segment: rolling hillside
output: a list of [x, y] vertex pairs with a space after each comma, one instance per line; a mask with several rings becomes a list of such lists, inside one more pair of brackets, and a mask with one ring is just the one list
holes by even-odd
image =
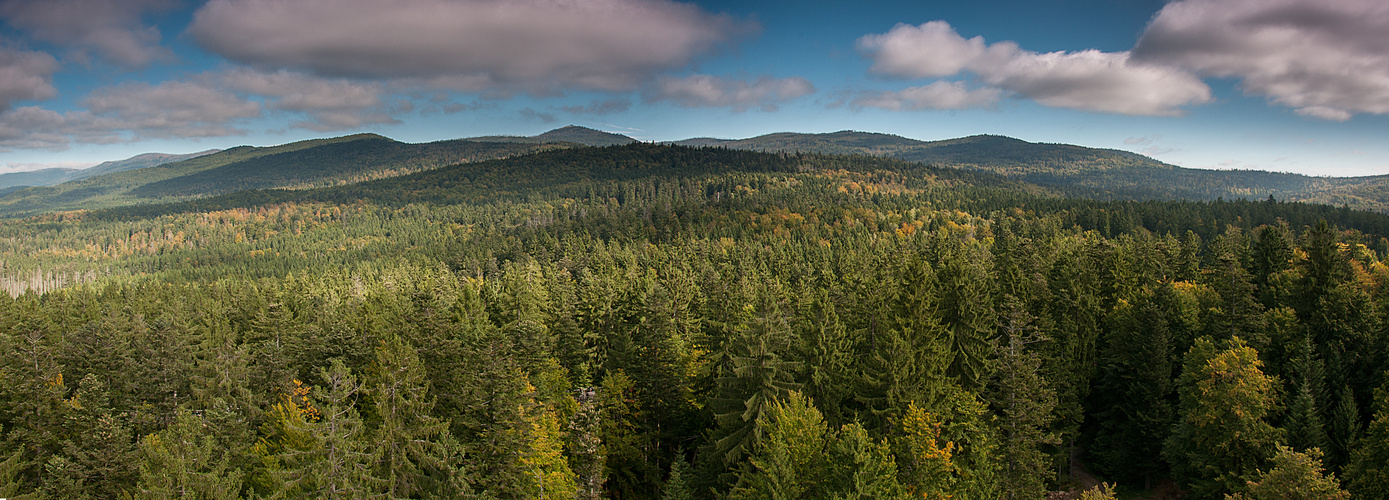
[[145, 153], [123, 160], [109, 161], [84, 169], [53, 168], [31, 171], [0, 174], [0, 189], [33, 186], [50, 186], [66, 182], [117, 172], [151, 167], [190, 159], [218, 152], [219, 150], [214, 149], [200, 152], [187, 154]]
[[[922, 141], [886, 134], [844, 131], [824, 134], [779, 133], [738, 140], [700, 138], [678, 141], [677, 145], [764, 152], [792, 152], [841, 155], [864, 155], [996, 175], [1060, 195], [1098, 199], [1153, 200], [1274, 199], [1327, 204], [1389, 213], [1389, 176], [1354, 178], [1326, 178], [1256, 171], [1217, 171], [1181, 168], [1130, 152], [1059, 144], [1039, 144], [1006, 137], [982, 135], [939, 141]], [[636, 143], [630, 137], [569, 125], [534, 137], [491, 136], [421, 144], [402, 143], [373, 133], [306, 141], [271, 147], [239, 147], [178, 162], [99, 175], [48, 187], [0, 188], [0, 216], [18, 216], [64, 210], [106, 208], [126, 205], [181, 201], [258, 189], [303, 189], [347, 185], [432, 170], [451, 165], [586, 145], [607, 146]]]
[[14, 216], [65, 210], [103, 208], [212, 195], [247, 189], [280, 188], [302, 188], [342, 184], [405, 174], [456, 163], [503, 157], [554, 147], [534, 144], [505, 144], [458, 140], [421, 144], [400, 143], [372, 133], [304, 141], [271, 147], [243, 146], [179, 162], [107, 174], [51, 186], [19, 189], [0, 195], [0, 216]]
[[1263, 199], [1272, 196], [1280, 200], [1331, 204], [1376, 211], [1389, 211], [1389, 176], [1346, 178], [1316, 177], [1294, 174], [1240, 170], [1208, 170], [1177, 167], [1132, 152], [1058, 144], [1032, 143], [1007, 137], [982, 135], [939, 141], [922, 141], [886, 134], [850, 131], [819, 134], [779, 133], [738, 140], [702, 138], [679, 141], [674, 144], [769, 151], [873, 155], [996, 174], [1033, 183], [1061, 188], [1071, 195], [1099, 198], [1212, 200], [1219, 198]]
[[636, 142], [636, 140], [623, 135], [600, 131], [583, 127], [570, 125], [556, 129], [534, 136], [485, 136], [465, 139], [470, 141], [491, 142], [504, 142], [534, 144], [555, 143], [570, 143], [591, 146], [601, 146], [622, 145]]

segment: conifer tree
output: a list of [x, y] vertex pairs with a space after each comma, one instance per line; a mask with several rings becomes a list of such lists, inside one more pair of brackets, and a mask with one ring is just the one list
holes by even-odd
[[738, 483], [729, 494], [729, 500], [756, 499], [790, 499], [823, 497], [828, 464], [824, 462], [827, 443], [826, 436], [827, 428], [819, 411], [798, 390], [788, 394], [786, 399], [772, 402], [756, 422], [762, 436], [755, 446], [740, 475]]
[[1002, 461], [1000, 484], [1007, 498], [1022, 499], [1034, 499], [1044, 497], [1051, 458], [1044, 447], [1059, 444], [1057, 436], [1050, 432], [1053, 409], [1056, 403], [1055, 391], [1039, 373], [1041, 362], [1040, 355], [1028, 346], [1045, 340], [1031, 331], [1030, 317], [1015, 303], [1007, 316], [1004, 335], [996, 349], [998, 365], [990, 391], [990, 399], [1000, 416], [1000, 432], [999, 451]]
[[310, 469], [316, 480], [317, 493], [321, 498], [350, 499], [369, 497], [384, 488], [386, 482], [372, 474], [375, 461], [362, 419], [356, 408], [362, 386], [340, 358], [334, 358], [329, 368], [320, 370], [319, 375], [323, 383], [320, 398], [321, 416], [314, 426], [320, 442], [321, 457], [310, 465]]
[[1097, 430], [1089, 452], [1096, 458], [1097, 469], [1125, 482], [1142, 482], [1146, 491], [1165, 468], [1159, 455], [1175, 414], [1171, 400], [1173, 393], [1173, 342], [1167, 317], [1152, 294], [1144, 294], [1133, 302], [1121, 301], [1108, 318], [1109, 332], [1099, 371], [1095, 413]]
[[185, 407], [177, 412], [173, 424], [162, 432], [148, 435], [140, 441], [138, 497], [144, 499], [159, 499], [182, 498], [201, 500], [218, 500], [239, 498], [242, 482], [241, 471], [230, 466], [229, 456], [220, 454], [214, 437], [208, 433], [205, 422]]
[[875, 442], [859, 423], [850, 423], [842, 426], [830, 446], [829, 467], [832, 477], [832, 498], [839, 500], [900, 500], [908, 498], [908, 492], [898, 479], [899, 475], [890, 444], [885, 440]]
[[1346, 466], [1344, 475], [1348, 489], [1352, 492], [1355, 498], [1374, 499], [1389, 499], [1389, 469], [1384, 465], [1389, 463], [1389, 381], [1375, 391], [1375, 412], [1373, 418], [1364, 435], [1354, 445], [1349, 464]]
[[378, 447], [377, 458], [377, 476], [386, 481], [385, 492], [391, 498], [406, 498], [421, 490], [426, 477], [434, 470], [446, 467], [448, 452], [441, 443], [448, 430], [448, 424], [432, 415], [434, 401], [429, 395], [425, 369], [412, 345], [400, 337], [393, 336], [383, 341], [377, 352], [369, 394], [380, 422], [374, 433], [374, 441]]
[[672, 462], [671, 469], [668, 477], [663, 486], [662, 491], [661, 500], [694, 500], [696, 496], [689, 483], [689, 466], [685, 461], [682, 454], [678, 453]]

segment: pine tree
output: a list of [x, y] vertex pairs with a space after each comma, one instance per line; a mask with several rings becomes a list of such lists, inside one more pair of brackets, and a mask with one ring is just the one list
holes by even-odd
[[842, 425], [830, 448], [829, 467], [833, 485], [830, 498], [838, 500], [903, 500], [908, 498], [907, 490], [898, 479], [899, 474], [890, 444], [885, 440], [875, 442], [858, 422]]
[[1003, 461], [1000, 481], [1006, 497], [1012, 498], [1034, 499], [1044, 497], [1051, 460], [1044, 447], [1059, 444], [1057, 436], [1049, 431], [1056, 402], [1055, 391], [1039, 373], [1041, 362], [1040, 355], [1027, 346], [1045, 341], [1030, 330], [1030, 317], [1015, 303], [1008, 315], [1005, 333], [996, 349], [999, 366], [995, 372], [990, 391], [992, 403], [1000, 415], [1000, 435], [999, 451]]
[[1346, 466], [1344, 475], [1348, 487], [1355, 498], [1374, 499], [1389, 499], [1389, 467], [1384, 466], [1389, 463], [1389, 382], [1387, 382], [1375, 391], [1375, 411], [1373, 419], [1363, 436], [1356, 442], [1350, 455], [1350, 463]]
[[239, 499], [242, 481], [241, 471], [230, 466], [229, 456], [220, 452], [214, 438], [208, 431], [206, 422], [186, 408], [181, 408], [176, 414], [174, 423], [162, 432], [148, 435], [140, 441], [139, 481], [138, 486], [139, 498], [154, 499], [183, 498], [201, 500]]
[[756, 499], [778, 500], [822, 497], [827, 465], [824, 461], [827, 443], [826, 438], [827, 428], [819, 411], [800, 392], [790, 392], [785, 400], [774, 400], [756, 422], [762, 436], [753, 449], [736, 485], [729, 495], [729, 500]]
[[434, 400], [429, 397], [425, 368], [420, 361], [414, 347], [399, 337], [393, 336], [383, 341], [377, 352], [369, 394], [380, 422], [374, 433], [374, 441], [378, 447], [377, 475], [386, 481], [385, 492], [391, 498], [406, 498], [421, 490], [432, 471], [447, 467], [446, 458], [449, 452], [440, 443], [448, 432], [448, 424], [432, 415]]
[[661, 500], [694, 500], [696, 497], [691, 487], [688, 482], [689, 466], [684, 459], [681, 453], [677, 453], [676, 457], [673, 461], [669, 475], [663, 486]]
[[1165, 467], [1160, 457], [1164, 439], [1174, 419], [1173, 397], [1173, 342], [1167, 316], [1153, 294], [1145, 294], [1133, 302], [1121, 301], [1108, 318], [1109, 331], [1101, 361], [1095, 397], [1095, 417], [1097, 430], [1089, 452], [1095, 457], [1097, 470], [1126, 482], [1142, 482], [1145, 490], [1151, 488], [1153, 480], [1164, 472]]
[[340, 358], [333, 358], [329, 369], [320, 369], [319, 375], [323, 383], [320, 399], [322, 417], [313, 425], [320, 440], [321, 457], [310, 466], [318, 488], [317, 495], [322, 498], [349, 499], [369, 497], [384, 487], [386, 482], [372, 475], [375, 458], [371, 452], [363, 422], [356, 408], [362, 386]]

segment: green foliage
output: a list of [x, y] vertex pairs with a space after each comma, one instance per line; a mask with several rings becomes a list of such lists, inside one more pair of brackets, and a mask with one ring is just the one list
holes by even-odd
[[828, 430], [819, 411], [799, 392], [790, 392], [785, 399], [772, 402], [756, 423], [762, 436], [753, 449], [737, 484], [729, 494], [729, 499], [755, 499], [786, 500], [824, 496], [823, 484], [829, 464], [825, 463]]
[[1378, 499], [1389, 498], [1389, 471], [1384, 464], [1389, 463], [1389, 382], [1375, 391], [1375, 410], [1374, 417], [1365, 434], [1355, 445], [1344, 474], [1347, 486], [1355, 498]]
[[1313, 448], [1306, 452], [1299, 452], [1284, 446], [1279, 446], [1277, 452], [1271, 462], [1272, 468], [1266, 471], [1260, 471], [1248, 481], [1247, 490], [1224, 497], [1230, 500], [1341, 500], [1351, 498], [1350, 493], [1340, 488], [1339, 481], [1333, 476], [1324, 475], [1320, 459], [1321, 454], [1319, 449]]
[[[910, 494], [967, 499], [1038, 496], [1053, 477], [1062, 485], [1073, 460], [1127, 486], [1162, 483], [1170, 472], [1193, 498], [1212, 498], [1247, 486], [1275, 455], [1281, 426], [1297, 447], [1327, 446], [1326, 468], [1344, 467], [1348, 487], [1373, 490], [1379, 415], [1369, 405], [1385, 364], [1389, 217], [1319, 206], [1262, 202], [1132, 202], [1068, 199], [1006, 179], [871, 157], [785, 154], [635, 144], [606, 148], [547, 147], [543, 152], [322, 189], [242, 192], [178, 203], [0, 221], [0, 321], [0, 493], [112, 498], [163, 482], [144, 461], [212, 453], [181, 477], [240, 481], [239, 496], [295, 498], [382, 496], [433, 498], [639, 498], [782, 494], [829, 498], [901, 498]], [[327, 149], [347, 151], [381, 139], [360, 138]], [[306, 143], [292, 158], [328, 146]]]
[[204, 500], [238, 499], [241, 489], [241, 471], [231, 467], [229, 457], [218, 448], [213, 437], [207, 432], [204, 420], [187, 409], [181, 409], [176, 415], [174, 423], [162, 432], [148, 435], [140, 441], [138, 497], [150, 499], [182, 498]]
[[1195, 498], [1219, 498], [1223, 495], [1243, 491], [1245, 484], [1274, 454], [1281, 433], [1265, 421], [1274, 404], [1272, 379], [1263, 374], [1257, 352], [1235, 337], [1219, 352], [1209, 338], [1199, 339], [1185, 357], [1179, 392], [1181, 396], [1181, 417], [1165, 444], [1163, 454], [1178, 480], [1189, 487]]

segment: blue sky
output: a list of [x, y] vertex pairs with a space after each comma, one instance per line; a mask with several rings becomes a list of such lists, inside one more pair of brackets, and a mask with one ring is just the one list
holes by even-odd
[[368, 132], [412, 142], [498, 134], [530, 135], [570, 123], [652, 140], [704, 137], [740, 138], [775, 132], [874, 131], [932, 141], [981, 133], [1133, 151], [1186, 167], [1278, 170], [1318, 175], [1389, 175], [1389, 4], [1380, 0], [1061, 0], [938, 2], [575, 0], [0, 0], [0, 172], [55, 166], [80, 167], [152, 151], [176, 153]]

